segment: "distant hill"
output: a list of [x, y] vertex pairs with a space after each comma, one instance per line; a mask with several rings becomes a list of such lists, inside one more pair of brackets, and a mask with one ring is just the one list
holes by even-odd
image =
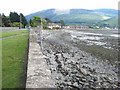
[[39, 16], [43, 18], [48, 18], [53, 21], [56, 22], [61, 20], [65, 20], [63, 21], [67, 24], [80, 24], [91, 25], [98, 22], [105, 22], [105, 20], [107, 20], [106, 23], [107, 21], [110, 22], [109, 20], [111, 19], [112, 21], [112, 18], [114, 22], [114, 17], [117, 17], [117, 14], [118, 10], [110, 9], [97, 9], [93, 10], [79, 9], [62, 10], [54, 9], [48, 9], [46, 10], [45, 10], [34, 13], [31, 14], [26, 16], [27, 20], [31, 19], [32, 18], [34, 17], [32, 16]]
[[97, 23], [99, 27], [100, 26], [105, 26], [103, 25], [114, 27], [118, 27], [118, 16], [116, 16], [109, 19], [105, 20], [104, 20], [100, 22]]
[[118, 14], [118, 10], [112, 9], [97, 9], [93, 10], [95, 11], [102, 14], [112, 17], [116, 16]]

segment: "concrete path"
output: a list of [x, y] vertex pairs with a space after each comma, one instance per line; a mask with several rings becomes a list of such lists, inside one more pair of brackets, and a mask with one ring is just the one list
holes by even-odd
[[53, 80], [51, 78], [51, 73], [49, 69], [47, 68], [47, 64], [44, 58], [46, 57], [42, 54], [42, 53], [40, 45], [37, 43], [37, 36], [38, 38], [37, 33], [35, 30], [34, 28], [34, 30], [30, 30], [30, 35], [29, 48], [28, 61], [27, 76], [26, 84], [26, 88], [54, 88], [55, 86]]

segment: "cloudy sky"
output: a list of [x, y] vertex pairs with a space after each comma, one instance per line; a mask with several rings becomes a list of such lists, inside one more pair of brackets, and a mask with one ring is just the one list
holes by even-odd
[[26, 15], [39, 11], [52, 8], [61, 9], [69, 9], [73, 8], [76, 9], [74, 8], [81, 9], [92, 9], [105, 8], [118, 9], [118, 3], [120, 0], [0, 0], [0, 13], [4, 13], [5, 15], [9, 15], [10, 10], [11, 11], [15, 11], [19, 13], [24, 13], [22, 14]]

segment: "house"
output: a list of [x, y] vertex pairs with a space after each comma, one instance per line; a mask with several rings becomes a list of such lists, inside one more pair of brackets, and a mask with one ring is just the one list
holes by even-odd
[[65, 29], [89, 29], [89, 27], [84, 25], [83, 26], [81, 25], [74, 25], [70, 26], [64, 26]]
[[47, 27], [50, 29], [61, 29], [61, 24], [59, 23], [48, 23]]

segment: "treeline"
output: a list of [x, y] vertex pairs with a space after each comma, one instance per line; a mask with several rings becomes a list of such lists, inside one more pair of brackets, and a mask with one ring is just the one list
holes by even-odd
[[42, 18], [38, 16], [35, 16], [28, 21], [27, 21], [25, 17], [22, 13], [18, 14], [17, 12], [10, 12], [9, 16], [5, 16], [4, 14], [1, 15], [0, 13], [0, 18], [2, 19], [2, 23], [0, 23], [0, 26], [5, 27], [16, 27], [25, 28], [26, 26], [29, 27], [29, 26], [33, 27], [37, 27], [40, 26], [38, 27], [42, 26], [44, 28], [42, 29], [47, 29], [48, 24], [51, 23], [60, 23], [62, 27], [63, 26], [65, 25], [65, 24], [63, 20], [61, 20], [57, 22], [53, 22], [48, 18]]
[[2, 23], [0, 23], [0, 26], [5, 27], [18, 27], [25, 28], [25, 26], [29, 26], [34, 27], [41, 26], [41, 24], [43, 28], [46, 29], [48, 24], [48, 23], [52, 22], [50, 19], [46, 18], [41, 18], [37, 16], [35, 16], [31, 19], [28, 21], [27, 21], [25, 17], [22, 13], [18, 14], [17, 12], [10, 12], [9, 16], [5, 16], [4, 14], [0, 14], [0, 18], [2, 19]]
[[26, 19], [24, 15], [22, 13], [18, 14], [17, 12], [10, 12], [9, 16], [5, 16], [4, 14], [1, 15], [0, 13], [0, 15], [2, 19], [2, 24], [0, 26], [5, 27], [21, 27], [19, 26], [24, 27], [28, 24]]

